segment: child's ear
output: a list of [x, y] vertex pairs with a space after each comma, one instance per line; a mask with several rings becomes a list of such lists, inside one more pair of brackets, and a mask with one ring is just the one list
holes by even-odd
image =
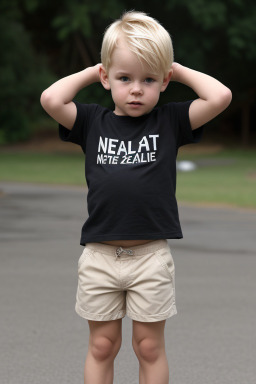
[[161, 87], [161, 92], [164, 92], [166, 89], [171, 79], [173, 72], [173, 71], [174, 70], [170, 69], [167, 74], [164, 78], [163, 83]]
[[108, 76], [107, 72], [103, 66], [100, 66], [99, 71], [100, 79], [103, 86], [106, 90], [110, 90], [110, 85]]

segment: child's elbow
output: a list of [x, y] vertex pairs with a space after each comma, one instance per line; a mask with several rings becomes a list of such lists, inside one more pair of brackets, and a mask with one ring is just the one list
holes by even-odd
[[47, 90], [47, 89], [43, 91], [40, 98], [40, 102], [43, 107], [48, 104], [50, 103], [51, 99], [51, 97], [48, 91]]
[[47, 89], [43, 91], [40, 98], [40, 102], [42, 106], [46, 111], [51, 110], [57, 107], [57, 103], [58, 105], [56, 98], [54, 98], [52, 94]]
[[226, 87], [224, 87], [220, 93], [218, 102], [219, 106], [222, 110], [226, 109], [230, 104], [232, 100], [232, 93], [230, 89]]
[[40, 102], [43, 108], [45, 108], [46, 104], [49, 103], [49, 97], [47, 91], [48, 90], [44, 90], [41, 95], [40, 100]]

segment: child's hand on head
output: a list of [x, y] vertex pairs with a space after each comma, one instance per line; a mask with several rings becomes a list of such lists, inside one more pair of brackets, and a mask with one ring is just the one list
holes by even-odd
[[102, 68], [102, 64], [100, 63], [99, 63], [94, 66], [96, 77], [98, 82], [100, 82], [100, 69]]
[[172, 72], [171, 81], [175, 81], [177, 77], [177, 73], [181, 65], [179, 63], [175, 62], [174, 61], [171, 67]]

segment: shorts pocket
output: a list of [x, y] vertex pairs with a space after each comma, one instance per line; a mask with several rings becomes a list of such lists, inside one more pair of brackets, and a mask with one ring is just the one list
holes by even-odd
[[92, 255], [92, 251], [85, 247], [81, 255], [78, 260], [78, 268], [79, 270], [87, 259], [88, 258]]
[[166, 249], [159, 249], [155, 254], [157, 260], [170, 279], [170, 280], [174, 280], [174, 276], [175, 268], [173, 258], [171, 253], [170, 250]]

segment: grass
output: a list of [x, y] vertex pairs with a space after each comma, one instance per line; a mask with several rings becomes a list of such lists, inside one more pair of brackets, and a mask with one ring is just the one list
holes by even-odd
[[190, 172], [179, 172], [177, 180], [177, 197], [179, 201], [199, 203], [203, 203], [226, 204], [249, 208], [256, 208], [256, 155], [255, 151], [246, 151], [236, 150], [228, 151], [226, 150], [214, 155], [183, 155], [179, 156], [178, 160], [191, 160], [198, 164], [198, 168], [194, 171]]
[[[246, 151], [238, 150], [224, 150], [216, 154], [190, 154], [181, 152], [177, 160], [190, 160], [195, 162], [198, 166], [196, 170], [191, 172], [178, 172], [177, 183], [177, 197], [179, 202], [217, 204], [225, 204], [256, 209], [256, 152], [251, 150]], [[82, 153], [69, 153], [65, 154], [53, 153], [10, 153], [0, 153], [0, 181], [13, 181], [54, 184], [75, 185], [85, 185], [84, 172], [84, 157]]]
[[84, 158], [83, 154], [76, 154], [40, 153], [2, 153], [0, 156], [0, 181], [11, 181], [43, 183], [52, 184], [85, 185], [84, 173]]

